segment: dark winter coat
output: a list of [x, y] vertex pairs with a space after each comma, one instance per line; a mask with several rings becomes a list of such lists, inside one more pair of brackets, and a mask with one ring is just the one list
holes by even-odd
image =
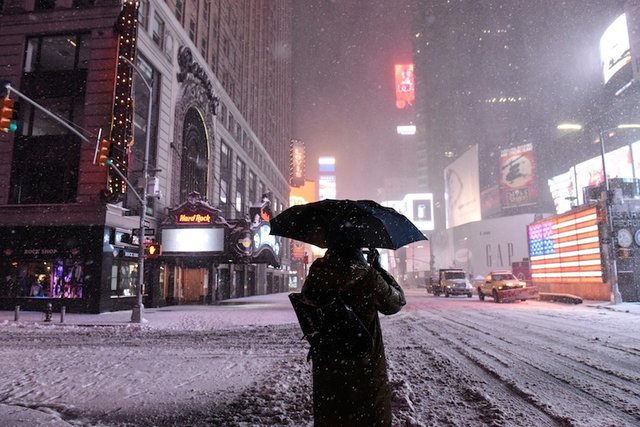
[[337, 359], [329, 354], [312, 354], [314, 421], [316, 427], [327, 426], [335, 427], [378, 426], [391, 426], [391, 392], [388, 382], [387, 367], [378, 314], [380, 312], [387, 315], [397, 313], [405, 303], [404, 293], [400, 287], [388, 273], [380, 268], [378, 271], [368, 265], [363, 258], [351, 257], [347, 261], [343, 257], [333, 256], [328, 252], [326, 256], [317, 260], [312, 264], [302, 290], [303, 296], [310, 301], [320, 305], [328, 301], [338, 292], [364, 323], [373, 337], [373, 350], [371, 356], [346, 360]]

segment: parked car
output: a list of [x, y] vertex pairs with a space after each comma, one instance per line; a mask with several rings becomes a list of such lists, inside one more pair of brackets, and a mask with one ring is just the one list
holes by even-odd
[[478, 285], [477, 290], [479, 298], [482, 302], [488, 296], [493, 298], [494, 302], [502, 302], [518, 300], [536, 299], [539, 298], [539, 292], [537, 287], [527, 285], [527, 283], [518, 279], [511, 270], [500, 270], [490, 272], [485, 278], [485, 280]]

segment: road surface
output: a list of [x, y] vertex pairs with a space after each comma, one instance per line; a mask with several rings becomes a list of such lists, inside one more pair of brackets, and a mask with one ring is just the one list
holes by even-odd
[[[66, 325], [0, 320], [2, 375], [0, 379], [0, 418], [9, 409], [29, 411], [47, 418], [47, 422], [81, 426], [264, 426], [312, 426], [310, 365], [306, 361], [306, 347], [285, 294], [240, 299], [237, 304], [222, 306], [175, 307], [146, 311], [149, 322], [142, 326], [106, 321], [108, 316], [77, 319]], [[623, 312], [596, 308], [590, 304], [572, 305], [534, 301], [501, 304], [462, 297], [434, 297], [421, 290], [408, 291], [408, 304], [399, 314], [381, 318], [394, 394], [394, 426], [640, 426], [640, 309]]]

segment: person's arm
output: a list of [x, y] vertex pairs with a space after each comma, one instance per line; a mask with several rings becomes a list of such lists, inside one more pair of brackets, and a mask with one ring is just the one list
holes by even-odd
[[400, 286], [393, 277], [380, 265], [379, 258], [379, 254], [377, 250], [373, 249], [369, 252], [368, 260], [371, 266], [375, 270], [376, 284], [376, 289], [378, 309], [383, 314], [388, 315], [397, 313], [406, 303], [404, 292]]

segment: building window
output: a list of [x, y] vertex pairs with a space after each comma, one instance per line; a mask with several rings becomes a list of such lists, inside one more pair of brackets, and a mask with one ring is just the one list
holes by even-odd
[[206, 61], [207, 56], [207, 52], [208, 48], [207, 41], [206, 37], [202, 37], [201, 40], [200, 47], [200, 51], [202, 56], [205, 60]]
[[196, 31], [197, 33], [196, 23], [194, 19], [193, 18], [190, 20], [189, 27], [189, 36], [191, 40], [195, 43], [196, 43]]
[[136, 295], [136, 288], [138, 273], [138, 266], [137, 261], [124, 260], [120, 259], [115, 259], [112, 266], [111, 277], [111, 291], [110, 293], [112, 297], [128, 296], [132, 296]]
[[221, 171], [226, 172], [230, 172], [231, 166], [231, 151], [227, 144], [223, 142], [221, 144], [221, 160], [220, 158], [221, 166]]
[[154, 18], [152, 25], [152, 39], [159, 47], [163, 48], [164, 38], [164, 27], [165, 25], [163, 20], [155, 13]]
[[141, 28], [147, 29], [148, 21], [148, 13], [149, 7], [148, 0], [141, 0], [139, 4], [138, 15], [138, 21]]
[[248, 178], [249, 194], [248, 196], [251, 203], [257, 203], [258, 201], [257, 186], [257, 178], [254, 172], [253, 171], [249, 171]]
[[[67, 203], [75, 201], [77, 192], [80, 152], [80, 140], [72, 134], [56, 120], [29, 104], [22, 103], [19, 120], [21, 125], [16, 133], [12, 162], [10, 202], [18, 204]], [[25, 94], [50, 111], [68, 121], [82, 126], [87, 76], [86, 67], [89, 54], [88, 36], [80, 34], [67, 34], [68, 35], [34, 37], [27, 40], [25, 58], [25, 65], [21, 89]]]
[[181, 24], [183, 23], [184, 7], [184, 1], [182, 0], [176, 0], [175, 14], [176, 18]]
[[246, 165], [241, 159], [237, 158], [236, 161], [236, 201], [235, 206], [237, 213], [241, 214], [244, 213], [245, 205], [244, 201], [245, 195], [244, 197], [246, 186], [245, 176], [246, 172]]
[[204, 21], [208, 23], [209, 19], [210, 9], [210, 0], [206, 0], [204, 1], [203, 10], [203, 15]]
[[35, 5], [35, 10], [39, 10], [54, 9], [56, 5], [56, 1], [54, 0], [36, 0]]
[[199, 193], [206, 198], [207, 192], [208, 170], [209, 157], [208, 154], [208, 144], [204, 122], [199, 112], [194, 108], [190, 108], [185, 117], [183, 132], [183, 148], [181, 164], [181, 175], [180, 188], [181, 200], [186, 200], [186, 196], [194, 191]]
[[78, 299], [83, 298], [83, 294], [85, 282], [85, 264], [84, 260], [70, 256], [65, 258], [59, 258], [37, 259], [20, 261], [6, 265], [2, 272], [2, 282], [0, 286], [0, 297], [21, 298], [63, 298]]
[[236, 190], [235, 208], [236, 210], [236, 217], [241, 217], [244, 212], [244, 196], [242, 192], [238, 190]]
[[228, 197], [229, 187], [228, 182], [224, 179], [220, 179], [220, 208], [224, 210], [228, 202]]

